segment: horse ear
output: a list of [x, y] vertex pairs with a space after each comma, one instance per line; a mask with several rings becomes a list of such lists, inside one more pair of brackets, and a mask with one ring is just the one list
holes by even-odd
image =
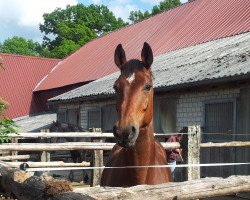
[[121, 44], [119, 44], [116, 48], [114, 58], [115, 63], [120, 69], [121, 67], [125, 62], [126, 64], [126, 57], [125, 52]]
[[153, 62], [153, 54], [152, 50], [150, 46], [147, 42], [145, 42], [141, 53], [141, 57], [142, 61], [147, 69], [149, 69], [151, 66]]

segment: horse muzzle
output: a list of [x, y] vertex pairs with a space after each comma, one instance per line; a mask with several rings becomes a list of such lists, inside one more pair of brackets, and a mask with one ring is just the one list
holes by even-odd
[[116, 138], [117, 142], [118, 145], [125, 148], [133, 147], [135, 144], [139, 134], [139, 128], [138, 128], [135, 126], [129, 126], [124, 129], [121, 129], [116, 126], [114, 126], [113, 131], [114, 137]]

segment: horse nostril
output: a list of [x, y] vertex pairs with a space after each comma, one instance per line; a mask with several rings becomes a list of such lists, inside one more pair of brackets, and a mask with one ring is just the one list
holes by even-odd
[[127, 133], [124, 133], [123, 136], [124, 141], [127, 141], [129, 139], [129, 135], [131, 134]]
[[136, 132], [136, 128], [133, 126], [132, 125], [131, 129], [134, 134]]

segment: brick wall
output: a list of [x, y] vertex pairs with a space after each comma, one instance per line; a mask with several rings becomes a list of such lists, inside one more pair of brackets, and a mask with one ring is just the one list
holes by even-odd
[[177, 131], [181, 129], [183, 127], [193, 125], [203, 125], [204, 109], [204, 103], [210, 101], [224, 100], [231, 99], [235, 98], [239, 96], [240, 90], [239, 88], [235, 88], [231, 89], [222, 89], [209, 91], [201, 92], [192, 92], [180, 95], [178, 100], [177, 101]]
[[[177, 110], [176, 131], [180, 130], [183, 127], [193, 125], [203, 125], [204, 106], [204, 102], [220, 100], [224, 100], [236, 98], [238, 97], [240, 92], [240, 88], [234, 88], [230, 89], [223, 89], [213, 90], [201, 92], [193, 92], [185, 93], [178, 95], [177, 102]], [[66, 104], [59, 106], [59, 109], [68, 109], [73, 108], [80, 107], [80, 113], [81, 127], [84, 129], [88, 129], [88, 110], [100, 109], [103, 106], [113, 104], [116, 102], [113, 100], [106, 100], [104, 101], [97, 101], [85, 102], [80, 105], [76, 103], [74, 104]]]
[[80, 124], [83, 129], [87, 130], [88, 128], [88, 111], [91, 110], [100, 109], [102, 106], [114, 104], [116, 102], [113, 100], [106, 100], [104, 101], [94, 101], [79, 103], [72, 104], [68, 103], [69, 104], [63, 104], [59, 105], [59, 110], [65, 110], [75, 108], [80, 108]]

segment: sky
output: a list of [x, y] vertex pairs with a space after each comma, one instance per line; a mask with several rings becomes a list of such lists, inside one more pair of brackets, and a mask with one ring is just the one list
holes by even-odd
[[[31, 39], [40, 43], [42, 42], [43, 35], [39, 29], [39, 24], [43, 22], [43, 13], [49, 13], [58, 8], [64, 9], [68, 5], [75, 5], [81, 3], [85, 5], [96, 4], [104, 4], [113, 12], [116, 17], [121, 17], [124, 21], [128, 21], [130, 11], [140, 10], [142, 11], [151, 10], [153, 6], [158, 4], [162, 0], [0, 0], [0, 43], [1, 43], [5, 40], [14, 36], [18, 36], [23, 37], [27, 39]], [[182, 4], [189, 0], [181, 0]]]

